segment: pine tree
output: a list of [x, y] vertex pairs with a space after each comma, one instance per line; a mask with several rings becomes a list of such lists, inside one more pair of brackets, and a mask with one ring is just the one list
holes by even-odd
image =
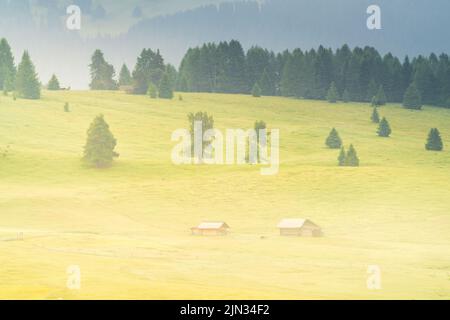
[[156, 86], [151, 82], [150, 82], [147, 93], [150, 97], [150, 98], [155, 99], [158, 97], [158, 91]]
[[114, 68], [111, 64], [107, 63], [101, 50], [96, 50], [93, 55], [91, 59], [92, 60], [90, 66], [91, 81], [90, 86], [91, 90], [117, 90], [117, 84], [115, 80], [114, 81], [115, 72]]
[[104, 119], [103, 115], [99, 115], [93, 121], [87, 133], [88, 135], [86, 144], [84, 148], [84, 161], [89, 165], [99, 168], [107, 167], [111, 165], [114, 158], [119, 156], [114, 150], [116, 146], [117, 142], [110, 130], [108, 125]]
[[350, 101], [350, 97], [349, 93], [347, 89], [345, 89], [342, 96], [342, 99], [344, 103], [348, 103]]
[[380, 119], [377, 107], [374, 107], [373, 110], [371, 118], [371, 121], [374, 123], [380, 123]]
[[422, 108], [422, 102], [421, 95], [415, 83], [414, 82], [410, 84], [410, 85], [406, 91], [404, 97], [403, 102], [403, 106], [408, 109], [412, 109], [419, 110]]
[[330, 148], [333, 149], [337, 149], [341, 148], [342, 144], [342, 141], [336, 129], [334, 127], [329, 134], [329, 135], [326, 140], [325, 144]]
[[123, 63], [119, 76], [119, 86], [128, 86], [132, 85], [132, 78], [129, 70], [125, 63], [124, 65]]
[[258, 83], [255, 83], [252, 90], [252, 96], [255, 97], [261, 97], [261, 89]]
[[22, 57], [21, 63], [19, 64], [16, 77], [16, 83], [15, 87], [16, 91], [21, 98], [30, 99], [40, 99], [40, 84], [37, 77], [34, 66], [27, 51], [25, 51]]
[[338, 162], [339, 166], [345, 166], [346, 156], [346, 152], [344, 146], [342, 146], [340, 152], [339, 156], [338, 157]]
[[392, 131], [388, 122], [386, 118], [384, 117], [383, 117], [379, 125], [378, 131], [377, 132], [379, 137], [388, 137], [391, 135]]
[[6, 39], [2, 38], [0, 41], [0, 90], [9, 91], [13, 91], [15, 83], [16, 69], [14, 63], [14, 58], [12, 54], [11, 48], [8, 43]]
[[53, 74], [47, 86], [47, 89], [50, 90], [55, 91], [60, 90], [60, 84], [55, 74]]
[[426, 150], [431, 151], [442, 151], [443, 149], [443, 145], [442, 138], [441, 138], [439, 130], [436, 128], [432, 128], [429, 133], [426, 145], [425, 146]]
[[378, 89], [376, 82], [372, 79], [369, 84], [367, 91], [366, 101], [370, 102], [374, 100], [372, 99], [377, 95]]
[[332, 82], [328, 91], [326, 98], [330, 103], [336, 103], [339, 98], [339, 94], [338, 94], [336, 86], [334, 82]]
[[261, 94], [265, 96], [271, 96], [275, 95], [275, 88], [271, 79], [270, 78], [269, 74], [265, 68], [261, 77], [258, 82], [260, 86], [261, 90]]
[[387, 103], [387, 99], [385, 94], [383, 86], [380, 85], [380, 86], [376, 95], [376, 102], [377, 106], [382, 106], [386, 104]]
[[345, 162], [345, 166], [356, 167], [360, 166], [359, 165], [359, 159], [357, 155], [357, 153], [353, 145], [350, 145], [349, 149], [346, 156]]
[[158, 50], [155, 52], [150, 49], [143, 49], [143, 50], [137, 60], [137, 62], [132, 75], [133, 79], [133, 93], [143, 95], [147, 93], [150, 82], [156, 85], [160, 84], [160, 83], [165, 72], [165, 67], [163, 58]]
[[165, 73], [162, 78], [160, 83], [159, 92], [159, 97], [163, 99], [172, 99], [173, 97], [173, 91], [168, 73]]
[[371, 106], [373, 107], [377, 107], [379, 106], [378, 103], [376, 96], [373, 96], [371, 102]]

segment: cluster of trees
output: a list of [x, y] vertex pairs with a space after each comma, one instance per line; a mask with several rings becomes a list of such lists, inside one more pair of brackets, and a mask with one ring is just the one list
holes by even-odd
[[270, 96], [276, 95], [336, 101], [340, 99], [345, 101], [370, 102], [375, 98], [377, 104], [389, 102], [404, 102], [405, 107], [419, 108], [422, 104], [450, 107], [450, 60], [448, 55], [442, 53], [439, 57], [433, 53], [429, 57], [419, 56], [411, 60], [407, 56], [403, 61], [389, 53], [383, 56], [375, 48], [369, 47], [351, 49], [346, 45], [334, 51], [321, 46], [316, 50], [304, 51], [297, 49], [276, 54], [260, 47], [252, 47], [246, 53], [238, 41], [233, 40], [229, 42], [209, 43], [202, 46], [189, 49], [181, 62], [177, 84], [178, 91], [236, 93], [259, 93]]
[[90, 69], [91, 77], [90, 89], [94, 90], [116, 90], [121, 87], [125, 88], [128, 92], [139, 95], [147, 94], [154, 98], [173, 99], [173, 90], [176, 84], [177, 75], [177, 71], [172, 65], [164, 63], [164, 60], [158, 49], [156, 52], [150, 49], [144, 49], [138, 58], [133, 72], [130, 72], [129, 68], [124, 64], [121, 68], [118, 81], [115, 80], [115, 68], [105, 60], [103, 52], [99, 50], [95, 51], [91, 59]]
[[0, 87], [6, 95], [9, 92], [14, 91], [14, 98], [16, 96], [27, 99], [40, 99], [40, 88], [41, 86], [33, 63], [27, 50], [23, 53], [21, 61], [16, 69], [10, 45], [5, 38], [0, 39]]

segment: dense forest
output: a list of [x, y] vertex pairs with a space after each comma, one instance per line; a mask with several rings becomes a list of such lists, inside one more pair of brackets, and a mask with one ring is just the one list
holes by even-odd
[[[303, 51], [299, 49], [277, 53], [256, 46], [251, 48], [246, 53], [238, 41], [233, 40], [229, 42], [211, 43], [189, 49], [182, 60], [178, 71], [171, 64], [166, 64], [159, 50], [143, 49], [132, 72], [123, 64], [117, 81], [114, 66], [108, 63], [100, 49], [94, 52], [90, 66], [91, 79], [90, 88], [97, 90], [113, 90], [126, 87], [128, 92], [136, 94], [149, 94], [156, 91], [161, 98], [173, 98], [172, 90], [199, 92], [238, 93], [271, 96], [281, 96], [302, 98], [370, 102], [381, 93], [383, 102], [404, 102], [405, 107], [420, 108], [421, 103], [450, 108], [450, 60], [447, 54], [437, 55], [433, 53], [429, 57], [419, 56], [412, 59], [405, 57], [402, 61], [389, 53], [383, 56], [373, 47], [351, 49], [346, 44], [334, 51], [321, 46], [316, 50]], [[15, 91], [19, 97], [30, 98], [39, 98], [39, 82], [29, 55], [26, 51], [17, 69], [9, 45], [5, 39], [0, 40], [0, 89], [7, 91]], [[52, 89], [57, 79], [54, 75], [48, 88]]]
[[179, 91], [234, 93], [250, 93], [257, 83], [263, 95], [276, 95], [317, 99], [325, 99], [330, 86], [334, 82], [340, 97], [346, 96], [346, 100], [370, 102], [381, 86], [384, 90], [388, 102], [402, 102], [406, 91], [412, 83], [419, 89], [423, 103], [437, 106], [450, 107], [450, 60], [448, 54], [432, 54], [428, 57], [418, 56], [411, 60], [407, 57], [401, 60], [389, 53], [383, 56], [374, 48], [370, 47], [350, 49], [346, 44], [334, 51], [321, 46], [316, 50], [305, 51], [297, 49], [276, 54], [271, 51], [258, 47], [252, 47], [246, 53], [238, 41], [233, 40], [229, 42], [211, 43], [188, 50], [181, 63], [176, 87]]

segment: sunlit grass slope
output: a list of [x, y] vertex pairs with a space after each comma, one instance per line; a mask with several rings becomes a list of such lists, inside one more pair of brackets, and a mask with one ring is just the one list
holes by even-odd
[[[450, 110], [427, 107], [419, 112], [405, 110], [396, 104], [380, 108], [381, 115], [388, 118], [393, 130], [392, 138], [379, 138], [370, 120], [371, 108], [363, 104], [331, 104], [316, 101], [214, 94], [183, 94], [183, 101], [156, 100], [117, 92], [44, 92], [41, 101], [14, 100], [10, 97], [0, 97], [0, 149], [10, 146], [9, 156], [0, 159], [0, 298], [78, 299], [113, 298], [173, 299], [270, 298], [274, 299], [421, 298], [450, 299]], [[270, 128], [280, 128], [281, 164], [279, 175], [262, 177], [257, 166], [174, 166], [171, 161], [171, 133], [177, 128], [188, 128], [187, 113], [205, 110], [214, 116], [216, 128], [252, 128], [255, 120], [264, 120]], [[100, 113], [104, 114], [118, 142], [117, 151], [121, 154], [111, 169], [99, 170], [84, 167], [80, 159], [89, 123]], [[283, 217], [306, 217], [320, 225], [326, 235], [322, 238], [281, 238], [275, 226]], [[336, 127], [347, 146], [354, 143], [361, 161], [360, 168], [341, 168], [337, 166], [338, 151], [325, 148], [324, 140], [332, 127]], [[232, 227], [228, 237], [208, 238], [190, 236], [190, 228], [203, 220], [224, 220]], [[447, 149], [440, 153], [424, 151], [424, 144], [430, 127], [440, 128]], [[67, 267], [77, 264], [81, 270], [81, 290], [67, 289]], [[377, 265], [381, 270], [381, 290], [371, 290], [366, 286], [369, 265]], [[63, 112], [64, 102], [70, 102], [71, 113]]]

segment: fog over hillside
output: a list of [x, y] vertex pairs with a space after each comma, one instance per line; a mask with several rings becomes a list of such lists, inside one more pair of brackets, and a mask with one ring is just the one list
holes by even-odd
[[[47, 82], [53, 72], [57, 72], [63, 85], [75, 88], [86, 88], [89, 81], [89, 57], [96, 48], [102, 49], [107, 59], [118, 69], [124, 61], [132, 68], [139, 53], [143, 47], [159, 48], [167, 61], [177, 66], [188, 47], [211, 41], [238, 39], [246, 49], [255, 44], [277, 51], [296, 48], [310, 49], [321, 44], [335, 48], [345, 43], [351, 46], [375, 46], [381, 53], [391, 52], [398, 56], [450, 52], [450, 44], [448, 40], [450, 2], [443, 0], [380, 0], [376, 2], [382, 9], [382, 30], [369, 31], [366, 26], [366, 9], [374, 1], [360, 0], [279, 0], [223, 2], [210, 0], [99, 1], [87, 0], [63, 1], [36, 0], [0, 0], [0, 37], [6, 37], [13, 48], [17, 61], [24, 49], [29, 49], [42, 81]], [[72, 3], [79, 5], [83, 11], [82, 30], [70, 31], [65, 28], [66, 6]]]

